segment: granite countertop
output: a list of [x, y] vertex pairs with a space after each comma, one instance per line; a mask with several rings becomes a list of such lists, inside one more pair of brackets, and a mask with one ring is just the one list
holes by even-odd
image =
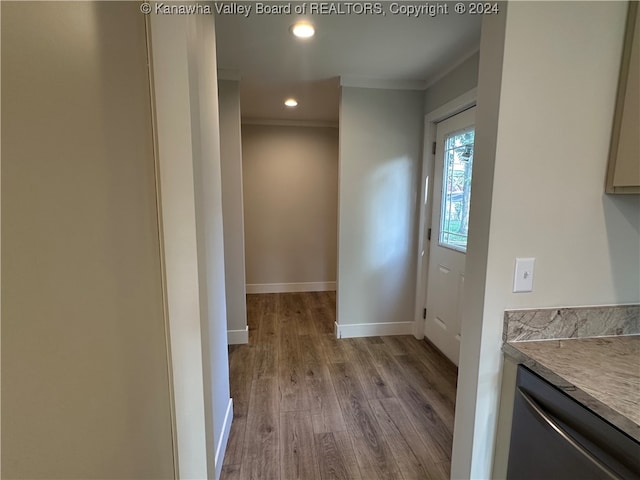
[[503, 351], [517, 362], [523, 364], [611, 423], [640, 443], [640, 335], [582, 338], [573, 338], [557, 340], [539, 340], [507, 342], [503, 345]]

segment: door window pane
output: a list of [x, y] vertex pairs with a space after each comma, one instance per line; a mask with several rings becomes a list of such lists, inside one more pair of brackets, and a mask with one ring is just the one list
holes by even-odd
[[471, 128], [449, 135], [445, 140], [442, 198], [441, 206], [442, 210], [441, 215], [439, 238], [439, 245], [466, 252], [469, 215], [469, 210], [475, 130]]

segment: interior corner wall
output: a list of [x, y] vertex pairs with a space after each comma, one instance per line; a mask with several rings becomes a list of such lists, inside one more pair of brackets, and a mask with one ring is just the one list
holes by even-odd
[[475, 88], [478, 84], [479, 52], [476, 52], [445, 76], [427, 88], [424, 98], [424, 113], [428, 114], [459, 96]]
[[246, 270], [247, 292], [252, 293], [275, 291], [333, 290], [335, 286], [337, 258], [338, 149], [338, 129], [325, 127], [256, 125], [242, 125], [245, 232], [246, 236]]
[[229, 343], [248, 343], [246, 307], [245, 252], [243, 200], [240, 89], [239, 81], [218, 80], [218, 88], [220, 127], [220, 139], [224, 238], [227, 317], [227, 326]]
[[[338, 301], [337, 321], [339, 330], [348, 325], [379, 324], [401, 324], [406, 326], [406, 331], [393, 333], [412, 333], [416, 279], [419, 177], [422, 159], [423, 125], [423, 91], [394, 90], [342, 87], [340, 117], [339, 225]], [[358, 335], [378, 335], [376, 326], [357, 330]]]
[[[473, 420], [466, 432], [472, 442], [470, 471], [457, 471], [458, 476], [469, 478], [490, 478], [500, 385], [502, 320], [505, 309], [634, 303], [640, 301], [640, 197], [605, 195], [604, 187], [626, 12], [626, 2], [511, 2], [507, 11], [493, 183], [478, 187], [481, 196], [491, 194], [490, 210], [478, 213], [489, 230], [486, 270], [481, 281], [465, 284], [483, 292], [482, 318], [463, 317], [462, 350], [470, 353], [461, 362], [460, 383], [471, 376], [477, 385], [459, 389], [456, 411], [456, 433], [458, 429], [458, 411], [473, 411]], [[515, 257], [536, 257], [534, 289], [531, 293], [511, 293]], [[466, 340], [465, 327], [481, 323], [480, 338]], [[482, 45], [482, 54], [500, 46]], [[481, 65], [479, 90], [484, 83]], [[479, 91], [478, 107], [485, 100]], [[474, 173], [472, 212], [476, 186]]]

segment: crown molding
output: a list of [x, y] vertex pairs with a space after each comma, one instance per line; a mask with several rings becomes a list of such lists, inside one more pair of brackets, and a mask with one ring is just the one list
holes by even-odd
[[428, 89], [436, 83], [444, 78], [448, 75], [453, 71], [479, 52], [479, 46], [475, 46], [472, 50], [468, 52], [455, 62], [447, 67], [443, 69], [438, 71], [438, 73], [428, 78], [423, 84], [423, 89]]
[[305, 127], [314, 127], [335, 128], [339, 128], [339, 121], [305, 120], [272, 119], [264, 118], [258, 118], [244, 117], [240, 120], [242, 125], [252, 125], [275, 126]]
[[367, 88], [376, 89], [403, 90], [424, 90], [424, 80], [397, 80], [379, 79], [351, 76], [340, 76], [340, 86], [345, 87]]

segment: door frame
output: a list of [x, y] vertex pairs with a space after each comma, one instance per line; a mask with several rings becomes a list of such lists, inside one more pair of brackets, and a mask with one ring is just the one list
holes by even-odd
[[[423, 154], [418, 203], [419, 203], [419, 233], [417, 255], [417, 267], [414, 322], [414, 336], [418, 339], [424, 338], [424, 327], [423, 310], [426, 305], [426, 295], [428, 276], [430, 242], [427, 233], [431, 225], [432, 215], [433, 185], [433, 179], [435, 163], [435, 155], [432, 151], [432, 146], [436, 139], [436, 128], [438, 123], [476, 105], [477, 95], [477, 88], [473, 88], [425, 115], [424, 132]], [[427, 177], [429, 178], [429, 186], [428, 195], [425, 203], [425, 189]]]

